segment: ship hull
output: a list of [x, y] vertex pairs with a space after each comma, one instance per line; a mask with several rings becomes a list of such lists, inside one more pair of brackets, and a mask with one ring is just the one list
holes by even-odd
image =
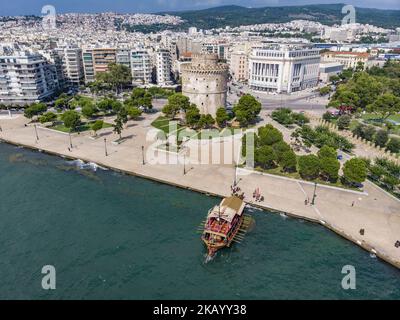
[[202, 239], [206, 246], [208, 251], [208, 256], [212, 257], [213, 256], [220, 250], [226, 247], [230, 247], [237, 234], [241, 227], [243, 222], [243, 217], [240, 217], [238, 222], [230, 234], [227, 238], [219, 242], [212, 242], [208, 240], [203, 236]]

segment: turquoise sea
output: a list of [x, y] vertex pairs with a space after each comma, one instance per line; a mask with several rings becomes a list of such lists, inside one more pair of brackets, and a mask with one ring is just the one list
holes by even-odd
[[[205, 249], [196, 230], [208, 211], [219, 199], [106, 170], [98, 169], [60, 158], [0, 143], [0, 299], [365, 299], [400, 299], [400, 271], [373, 257], [368, 253], [319, 225], [250, 208], [246, 211], [255, 218], [255, 226], [242, 243], [220, 252], [211, 262], [205, 263]], [[41, 286], [43, 265], [53, 265], [56, 269], [56, 290], [44, 291]], [[341, 286], [343, 265], [353, 265], [356, 269], [356, 290], [343, 290]]]

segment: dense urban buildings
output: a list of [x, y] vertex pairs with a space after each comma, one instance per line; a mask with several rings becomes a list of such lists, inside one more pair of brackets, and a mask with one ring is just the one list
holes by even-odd
[[[272, 23], [235, 27], [218, 28], [207, 30], [191, 27], [186, 32], [162, 30], [149, 33], [134, 29], [162, 25], [179, 26], [184, 22], [181, 18], [168, 15], [125, 15], [106, 13], [104, 14], [69, 14], [57, 15], [57, 25], [55, 29], [43, 29], [40, 20], [27, 17], [18, 17], [8, 20], [0, 21], [1, 32], [0, 37], [1, 56], [12, 58], [15, 51], [29, 51], [42, 59], [44, 64], [53, 71], [53, 80], [48, 79], [49, 85], [44, 85], [43, 93], [38, 95], [36, 99], [43, 99], [53, 92], [53, 86], [61, 89], [76, 88], [95, 81], [98, 74], [107, 71], [110, 63], [125, 65], [132, 75], [132, 86], [149, 86], [156, 85], [164, 87], [176, 86], [180, 84], [183, 71], [189, 64], [192, 72], [196, 72], [195, 64], [191, 64], [192, 58], [204, 53], [218, 58], [213, 63], [226, 63], [229, 69], [225, 76], [233, 83], [240, 83], [248, 85], [249, 90], [285, 94], [316, 87], [319, 82], [327, 82], [330, 76], [339, 72], [343, 68], [356, 68], [361, 62], [364, 68], [383, 64], [386, 59], [400, 59], [400, 54], [396, 52], [396, 43], [392, 42], [376, 45], [354, 43], [367, 36], [396, 40], [400, 29], [387, 29], [357, 23], [339, 26], [327, 26], [315, 21], [295, 20], [285, 23]], [[214, 113], [216, 104], [226, 104], [222, 98], [202, 111]], [[19, 98], [1, 98], [1, 103], [16, 103]], [[200, 102], [206, 105], [207, 90]], [[198, 91], [211, 88], [197, 86]], [[309, 35], [313, 35], [314, 42], [310, 42]], [[7, 92], [8, 96], [18, 94], [13, 90], [14, 94]], [[19, 50], [9, 50], [15, 47]]]

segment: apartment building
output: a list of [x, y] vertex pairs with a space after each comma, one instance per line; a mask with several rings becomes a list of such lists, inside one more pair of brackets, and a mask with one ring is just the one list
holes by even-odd
[[156, 52], [156, 66], [157, 84], [161, 86], [167, 86], [172, 84], [172, 67], [171, 58], [169, 50], [165, 49], [158, 49]]
[[59, 87], [55, 65], [49, 63], [41, 54], [25, 51], [12, 53], [12, 55], [0, 56], [0, 103], [8, 105], [25, 105], [41, 101], [53, 95]]
[[278, 44], [267, 44], [259, 46], [253, 47], [249, 59], [249, 85], [254, 90], [282, 93], [289, 93], [317, 86], [319, 73], [320, 55], [319, 49], [314, 48], [306, 45]]
[[109, 64], [117, 62], [116, 58], [117, 54], [117, 50], [112, 48], [94, 48], [90, 49], [85, 49], [82, 54], [85, 76], [85, 81], [86, 83], [94, 81], [97, 73], [105, 72], [109, 70], [108, 69]]
[[132, 81], [134, 85], [144, 85], [148, 84], [152, 82], [152, 78], [153, 66], [152, 62], [151, 57], [147, 50], [141, 49], [143, 50], [132, 50], [130, 60], [132, 77]]
[[236, 82], [247, 82], [249, 77], [249, 65], [248, 67], [249, 59], [248, 54], [244, 51], [235, 51], [230, 54], [230, 64], [229, 62], [230, 69], [230, 73], [232, 77], [232, 79]]
[[131, 50], [129, 49], [118, 49], [116, 55], [116, 63], [119, 64], [123, 65], [130, 69], [131, 69]]

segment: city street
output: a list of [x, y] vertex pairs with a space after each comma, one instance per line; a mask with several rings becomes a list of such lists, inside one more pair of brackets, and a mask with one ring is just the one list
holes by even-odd
[[283, 107], [289, 108], [293, 110], [306, 110], [321, 113], [325, 112], [327, 103], [329, 101], [327, 97], [320, 97], [318, 93], [309, 90], [304, 92], [297, 92], [290, 95], [286, 94], [269, 94], [262, 92], [254, 91], [249, 89], [245, 86], [238, 86], [230, 85], [231, 91], [228, 95], [228, 103], [234, 105], [240, 98], [240, 92], [252, 94], [254, 96], [261, 102], [263, 109], [272, 110]]

